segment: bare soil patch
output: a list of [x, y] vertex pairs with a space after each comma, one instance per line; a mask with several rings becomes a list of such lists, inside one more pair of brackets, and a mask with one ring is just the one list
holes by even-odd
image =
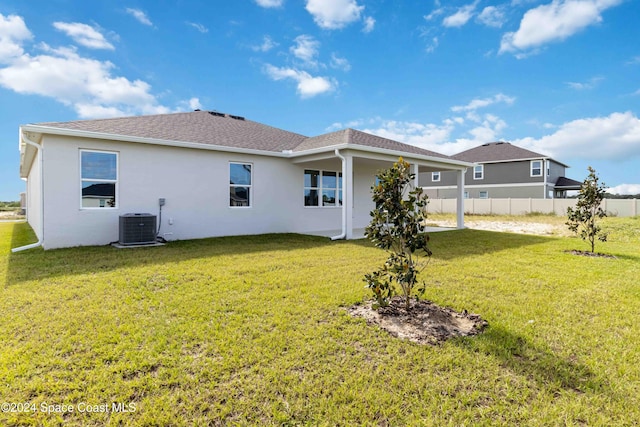
[[593, 257], [611, 258], [615, 259], [616, 257], [612, 255], [608, 254], [587, 251], [577, 250], [567, 250], [565, 252], [580, 256]]
[[[563, 228], [555, 224], [541, 223], [522, 221], [504, 221], [482, 220], [465, 220], [465, 225], [467, 228], [479, 230], [526, 234], [548, 236], [565, 234]], [[456, 227], [454, 220], [438, 220], [434, 221], [429, 219], [426, 221], [430, 225], [444, 227]]]
[[347, 310], [351, 316], [365, 318], [369, 324], [374, 324], [387, 331], [394, 336], [421, 344], [427, 344], [436, 345], [449, 339], [455, 337], [476, 335], [482, 332], [489, 324], [477, 314], [471, 314], [464, 311], [460, 313], [449, 308], [441, 307], [432, 302], [424, 300], [412, 301], [411, 309], [405, 310], [404, 301], [401, 297], [393, 297], [389, 306], [376, 309], [372, 308], [373, 301], [352, 306]]

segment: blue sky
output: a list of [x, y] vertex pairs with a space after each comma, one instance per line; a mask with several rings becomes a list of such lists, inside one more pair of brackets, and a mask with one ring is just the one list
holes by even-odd
[[590, 164], [615, 192], [640, 194], [640, 25], [640, 3], [635, 0], [508, 0], [504, 1], [328, 0], [144, 1], [0, 0], [0, 200], [16, 200], [25, 185], [18, 177], [18, 129], [21, 124], [206, 109], [244, 116], [252, 120], [311, 136], [348, 126], [450, 155], [486, 142], [502, 140], [548, 155], [571, 166], [566, 176], [582, 181]]

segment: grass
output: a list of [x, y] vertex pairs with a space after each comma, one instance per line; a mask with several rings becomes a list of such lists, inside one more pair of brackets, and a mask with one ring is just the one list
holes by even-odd
[[[344, 308], [369, 297], [361, 277], [384, 261], [384, 254], [364, 241], [332, 242], [322, 238], [294, 235], [268, 235], [174, 242], [165, 247], [119, 250], [108, 247], [78, 248], [10, 254], [9, 248], [34, 241], [27, 224], [0, 223], [0, 395], [2, 402], [30, 402], [38, 410], [27, 413], [0, 412], [0, 425], [56, 426], [155, 425], [452, 425], [634, 425], [640, 418], [640, 283], [640, 218], [609, 218], [603, 223], [611, 238], [596, 250], [615, 255], [616, 259], [578, 257], [563, 251], [586, 248], [578, 239], [463, 230], [432, 234], [434, 257], [424, 277], [429, 285], [426, 297], [440, 304], [480, 314], [491, 326], [478, 337], [456, 339], [434, 348], [399, 340], [346, 314]], [[71, 413], [45, 413], [41, 409], [64, 404], [76, 409]], [[133, 412], [114, 412], [113, 402], [127, 406]], [[79, 412], [88, 405], [99, 411], [106, 405], [109, 412]]]

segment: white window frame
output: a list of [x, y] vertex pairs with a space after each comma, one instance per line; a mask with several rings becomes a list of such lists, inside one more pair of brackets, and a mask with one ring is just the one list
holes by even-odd
[[[344, 194], [343, 187], [344, 183], [342, 177], [342, 171], [315, 169], [308, 168], [310, 169], [304, 169], [303, 174], [303, 204], [304, 208], [341, 208], [344, 202], [343, 201]], [[318, 171], [318, 186], [304, 186], [304, 177], [307, 171]], [[305, 190], [317, 190], [318, 194], [318, 205], [306, 205], [304, 200]], [[330, 190], [336, 190], [336, 205], [323, 205], [323, 192], [325, 189]], [[336, 173], [336, 187], [329, 187], [325, 188], [323, 185], [323, 177], [325, 173]]]
[[[229, 174], [229, 189], [239, 187], [248, 187], [248, 197], [249, 201], [248, 206], [235, 206], [231, 205], [231, 201], [229, 198], [229, 208], [236, 209], [249, 209], [253, 207], [253, 190], [252, 192], [253, 184], [253, 177], [254, 167], [253, 163], [248, 162], [244, 162], [230, 161], [228, 170]], [[231, 166], [233, 165], [250, 166], [250, 184], [231, 184]]]
[[[532, 160], [530, 163], [530, 177], [541, 177], [543, 176], [543, 172], [544, 164], [543, 160]], [[534, 169], [540, 170], [538, 174], [534, 174]], [[535, 162], [536, 163], [537, 163], [541, 166], [537, 167], [534, 167]]]
[[[485, 190], [481, 190], [483, 191], [479, 191], [479, 199], [488, 199], [489, 197], [489, 192]], [[484, 193], [484, 198], [483, 196]]]
[[437, 171], [436, 172], [432, 172], [432, 182], [440, 182], [441, 180], [441, 172]]
[[[80, 149], [78, 161], [79, 163], [79, 180], [80, 184], [79, 193], [79, 205], [81, 210], [114, 210], [119, 208], [119, 152], [102, 150], [88, 149]], [[116, 179], [105, 179], [83, 178], [82, 173], [82, 153], [86, 153], [99, 153], [112, 155], [116, 155]], [[106, 206], [106, 203], [101, 199], [98, 206], [93, 207], [89, 206], [83, 206], [83, 197], [82, 193], [83, 187], [83, 182], [88, 182], [111, 183], [115, 184], [114, 196], [115, 200], [114, 206]]]
[[[473, 171], [473, 179], [476, 180], [480, 180], [484, 179], [484, 166], [485, 165], [482, 164], [474, 166]], [[476, 174], [478, 171], [475, 170], [478, 168], [479, 168], [480, 177], [477, 177]]]

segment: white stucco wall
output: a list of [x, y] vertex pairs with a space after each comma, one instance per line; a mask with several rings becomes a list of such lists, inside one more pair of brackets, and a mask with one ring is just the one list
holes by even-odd
[[41, 159], [41, 152], [39, 149], [34, 159], [27, 179], [26, 189], [26, 218], [39, 240], [42, 238], [41, 233], [42, 216], [41, 175], [40, 165]]
[[[341, 223], [341, 208], [305, 208], [303, 201], [303, 169], [317, 167], [312, 163], [294, 164], [289, 159], [142, 144], [95, 140], [45, 135], [44, 144], [46, 152], [45, 173], [45, 249], [87, 245], [102, 245], [118, 240], [119, 215], [130, 213], [145, 213], [158, 214], [158, 198], [166, 198], [166, 204], [163, 208], [160, 234], [168, 240], [202, 238], [215, 236], [291, 232], [305, 232], [340, 229]], [[80, 149], [110, 151], [119, 153], [117, 200], [117, 209], [80, 209]], [[251, 208], [229, 208], [229, 162], [252, 163], [252, 175]], [[30, 200], [39, 200], [41, 196], [30, 190]], [[333, 170], [340, 170], [340, 162], [336, 160], [331, 165]], [[34, 212], [38, 206], [32, 205], [30, 210]], [[30, 181], [37, 177], [30, 175]]]

